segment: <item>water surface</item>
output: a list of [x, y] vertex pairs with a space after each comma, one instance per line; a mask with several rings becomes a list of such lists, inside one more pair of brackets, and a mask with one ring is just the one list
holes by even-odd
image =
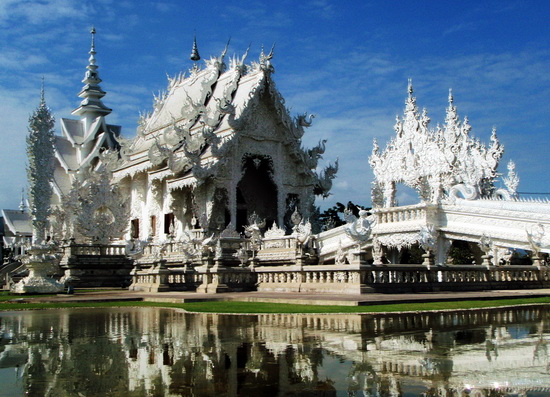
[[529, 308], [464, 311], [450, 313], [373, 315], [236, 315], [190, 314], [178, 310], [153, 308], [73, 309], [0, 313], [0, 396], [265, 396], [516, 396], [550, 396], [550, 358], [548, 350], [550, 310], [543, 306]]

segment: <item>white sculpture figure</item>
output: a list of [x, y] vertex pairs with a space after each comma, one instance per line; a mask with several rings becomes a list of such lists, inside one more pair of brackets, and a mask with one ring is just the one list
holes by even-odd
[[307, 221], [303, 221], [295, 227], [295, 234], [297, 239], [300, 246], [305, 246], [308, 242], [312, 234], [312, 226], [309, 220]]
[[250, 247], [252, 251], [252, 259], [255, 260], [255, 253], [260, 249], [262, 240], [261, 229], [265, 227], [265, 220], [261, 220], [257, 214], [253, 213], [248, 220], [250, 225], [245, 226], [245, 234], [250, 240]]
[[232, 255], [235, 257], [239, 260], [241, 264], [239, 265], [244, 268], [249, 258], [248, 253], [243, 243], [241, 243], [240, 248]]
[[297, 228], [301, 221], [302, 221], [302, 217], [298, 211], [297, 207], [295, 207], [294, 211], [291, 216], [291, 221], [293, 224], [293, 234], [296, 234]]
[[200, 250], [195, 247], [200, 245], [202, 248], [202, 244], [199, 244], [200, 242], [193, 239], [191, 235], [186, 231], [182, 231], [180, 238], [176, 243], [176, 249], [178, 253], [183, 255], [187, 263], [192, 262], [193, 259], [197, 259], [200, 255]]
[[360, 244], [367, 241], [370, 238], [372, 230], [375, 224], [376, 219], [374, 215], [369, 215], [369, 212], [365, 210], [360, 210], [358, 218], [354, 216], [351, 212], [346, 210], [345, 216], [347, 223], [345, 230], [346, 234], [355, 241]]
[[474, 199], [480, 196], [489, 197], [494, 191], [493, 181], [496, 176], [496, 169], [504, 150], [496, 136], [496, 130], [493, 129], [490, 146], [486, 146], [470, 136], [471, 127], [466, 117], [461, 123], [454, 106], [452, 92], [449, 93], [449, 103], [444, 126], [434, 130], [429, 128], [430, 120], [425, 109], [420, 113], [416, 105], [416, 99], [413, 95], [412, 84], [409, 80], [408, 92], [403, 119], [397, 117], [395, 127], [396, 135], [381, 152], [375, 140], [369, 161], [375, 176], [373, 187], [373, 205], [389, 207], [395, 205], [395, 184], [402, 183], [416, 189], [423, 201], [435, 203], [439, 202], [443, 192], [452, 197], [462, 197], [468, 199]]
[[489, 267], [491, 264], [491, 257], [490, 252], [492, 251], [493, 247], [493, 242], [490, 237], [489, 237], [484, 234], [480, 238], [479, 242], [479, 246], [480, 248], [484, 254], [482, 257], [483, 261], [482, 265]]
[[341, 240], [339, 240], [338, 244], [338, 248], [336, 252], [335, 260], [335, 264], [340, 265], [342, 265], [346, 263], [347, 256], [343, 249]]
[[215, 252], [215, 248], [217, 243], [219, 239], [215, 238], [214, 233], [213, 233], [208, 237], [204, 238], [201, 242], [201, 246], [203, 253], [208, 254], [212, 252]]
[[48, 217], [50, 213], [50, 203], [52, 192], [51, 182], [53, 177], [54, 165], [54, 151], [53, 146], [54, 136], [53, 129], [55, 121], [45, 102], [44, 88], [42, 85], [40, 105], [33, 113], [29, 120], [29, 134], [27, 141], [28, 166], [27, 170], [29, 185], [30, 208], [33, 230], [32, 245], [21, 259], [29, 270], [29, 275], [16, 284], [12, 286], [12, 291], [16, 293], [55, 293], [63, 291], [64, 286], [50, 276], [58, 271], [59, 258], [55, 253], [55, 245], [46, 243], [46, 236]]
[[513, 257], [514, 251], [513, 249], [502, 247], [498, 247], [497, 249], [498, 265], [510, 265], [512, 257]]
[[378, 238], [375, 236], [372, 241], [373, 247], [372, 246], [373, 265], [382, 265], [383, 254], [382, 245]]
[[420, 246], [425, 252], [423, 255], [424, 260], [423, 264], [429, 267], [433, 264], [433, 259], [437, 244], [438, 236], [438, 232], [435, 228], [433, 224], [428, 224], [421, 227], [419, 234], [420, 236], [418, 241]]
[[136, 239], [126, 240], [125, 251], [125, 255], [126, 255], [134, 259], [139, 259], [143, 254], [144, 250], [147, 245], [149, 245], [149, 241]]
[[542, 246], [542, 240], [545, 234], [544, 225], [538, 224], [532, 228], [530, 232], [526, 230], [527, 238], [529, 244], [529, 248], [532, 254], [533, 265], [538, 266], [542, 265], [540, 254]]

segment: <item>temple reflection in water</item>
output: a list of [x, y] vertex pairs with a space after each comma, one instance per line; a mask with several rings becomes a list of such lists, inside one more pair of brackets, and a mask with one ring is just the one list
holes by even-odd
[[337, 395], [380, 396], [419, 395], [436, 396], [493, 396], [518, 395], [541, 396], [550, 393], [548, 308], [540, 306], [520, 309], [381, 315], [299, 315], [271, 314], [246, 316], [185, 313], [177, 310], [152, 308], [88, 309], [0, 313], [1, 342], [0, 347], [0, 395], [48, 395], [52, 396], [91, 395], [233, 396], [238, 395]]

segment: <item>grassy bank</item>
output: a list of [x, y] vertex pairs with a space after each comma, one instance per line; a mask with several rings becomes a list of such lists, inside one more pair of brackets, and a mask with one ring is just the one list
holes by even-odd
[[[0, 300], [0, 311], [88, 307], [106, 308], [115, 307], [154, 307], [177, 308], [192, 312], [229, 313], [248, 313], [252, 314], [269, 313], [371, 313], [394, 312], [456, 310], [523, 305], [544, 304], [550, 304], [550, 297], [522, 298], [515, 299], [481, 300], [442, 302], [392, 304], [361, 306], [307, 305], [251, 302], [204, 302], [182, 303], [112, 301], [114, 302], [71, 302], [47, 303], [33, 302], [33, 298], [25, 296], [25, 303], [9, 302], [4, 299]], [[2, 299], [8, 296], [2, 294]], [[9, 299], [15, 299], [11, 295]]]

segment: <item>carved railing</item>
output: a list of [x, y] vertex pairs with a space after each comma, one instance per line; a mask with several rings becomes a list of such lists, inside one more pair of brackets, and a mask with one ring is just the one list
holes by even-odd
[[293, 236], [285, 236], [266, 239], [261, 241], [261, 250], [268, 249], [298, 249], [298, 243], [297, 239]]
[[160, 283], [172, 290], [196, 290], [200, 284], [223, 284], [231, 290], [256, 290], [264, 292], [297, 292], [347, 294], [355, 294], [366, 293], [370, 291], [391, 292], [423, 291], [513, 289], [550, 287], [550, 269], [531, 266], [522, 266], [486, 267], [475, 265], [433, 267], [429, 268], [421, 265], [395, 265], [373, 266], [333, 265], [318, 266], [261, 266], [254, 268], [244, 267], [208, 267], [163, 269], [153, 268], [133, 271], [133, 285], [155, 285]]
[[385, 292], [458, 290], [473, 290], [519, 288], [541, 288], [550, 286], [550, 272], [545, 268], [539, 269], [533, 266], [525, 266], [485, 267], [473, 265], [436, 267], [428, 268], [421, 265], [406, 265], [364, 266], [359, 268], [347, 265], [336, 265], [332, 266], [308, 266], [301, 269], [282, 268], [256, 269], [258, 276], [258, 291], [328, 292], [350, 294], [366, 292], [370, 290]]
[[376, 216], [377, 220], [377, 224], [383, 224], [390, 223], [411, 221], [426, 220], [428, 215], [426, 204], [418, 204], [416, 205], [406, 206], [386, 208], [378, 208], [373, 211]]
[[125, 246], [113, 244], [114, 245], [98, 245], [76, 244], [69, 244], [61, 248], [64, 255], [77, 256], [84, 256], [88, 255], [99, 256], [121, 256], [125, 255]]

